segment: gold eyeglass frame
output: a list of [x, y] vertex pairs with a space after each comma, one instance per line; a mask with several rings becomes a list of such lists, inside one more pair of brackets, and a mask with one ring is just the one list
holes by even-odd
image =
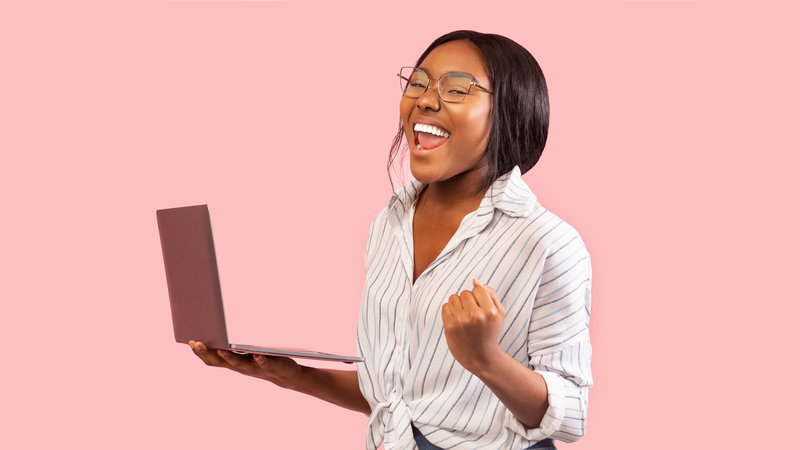
[[[421, 69], [414, 67], [405, 66], [400, 68], [400, 73], [404, 69], [410, 69], [413, 71], [419, 71], [425, 74], [429, 79], [428, 84], [423, 92], [418, 97], [411, 96], [406, 93], [407, 89], [404, 90], [402, 80], [405, 80], [406, 86], [410, 83], [410, 79], [403, 77], [399, 72], [397, 75], [401, 80], [401, 90], [404, 96], [408, 96], [410, 98], [418, 98], [430, 89], [432, 81], [436, 79], [437, 85], [437, 89], [440, 99], [445, 102], [452, 103], [457, 103], [463, 101], [470, 93], [472, 85], [480, 90], [493, 95], [493, 92], [481, 86], [477, 81], [473, 75], [463, 72], [449, 72], [438, 78], [431, 77], [428, 73]], [[443, 97], [442, 86], [439, 82], [440, 79], [446, 76], [454, 73], [457, 74], [469, 76], [471, 79], [469, 88], [463, 98], [459, 100], [448, 100]]]

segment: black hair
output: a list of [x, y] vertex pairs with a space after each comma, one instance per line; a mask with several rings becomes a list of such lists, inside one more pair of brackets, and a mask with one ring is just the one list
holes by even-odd
[[[489, 89], [493, 90], [492, 125], [484, 156], [487, 169], [481, 188], [487, 188], [502, 175], [511, 171], [514, 166], [519, 166], [523, 175], [537, 163], [544, 149], [548, 133], [549, 121], [549, 96], [544, 74], [534, 57], [523, 47], [509, 38], [494, 34], [486, 34], [461, 29], [444, 35], [434, 41], [418, 59], [415, 68], [438, 46], [451, 41], [464, 40], [471, 42], [482, 52], [490, 83]], [[387, 168], [391, 182], [392, 166], [398, 155], [405, 134], [401, 116], [398, 133], [392, 141]]]

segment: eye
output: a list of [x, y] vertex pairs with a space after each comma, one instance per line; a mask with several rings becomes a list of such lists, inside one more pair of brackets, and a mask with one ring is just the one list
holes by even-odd
[[452, 95], [465, 96], [469, 91], [472, 80], [472, 76], [470, 75], [458, 73], [451, 73], [444, 77], [443, 84], [444, 82], [444, 91]]
[[411, 87], [424, 88], [422, 89], [427, 88], [428, 82], [428, 80], [416, 75], [411, 77], [409, 81], [409, 86]]
[[470, 85], [463, 83], [457, 83], [455, 84], [451, 82], [446, 84], [444, 87], [445, 92], [455, 95], [461, 95], [463, 96], [468, 94]]
[[451, 94], [458, 95], [467, 95], [468, 91], [468, 88], [460, 87], [450, 87], [447, 92]]

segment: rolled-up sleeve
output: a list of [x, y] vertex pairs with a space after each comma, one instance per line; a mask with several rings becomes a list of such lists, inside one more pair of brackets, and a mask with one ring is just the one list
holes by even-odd
[[507, 419], [514, 431], [533, 441], [552, 438], [567, 442], [573, 442], [585, 435], [588, 404], [588, 393], [593, 384], [590, 365], [592, 351], [588, 328], [591, 304], [591, 265], [589, 255], [582, 241], [577, 237], [568, 244], [553, 250], [546, 260], [536, 292], [528, 327], [528, 359], [530, 368], [542, 376], [547, 386], [548, 408], [539, 428], [528, 429], [507, 411]]

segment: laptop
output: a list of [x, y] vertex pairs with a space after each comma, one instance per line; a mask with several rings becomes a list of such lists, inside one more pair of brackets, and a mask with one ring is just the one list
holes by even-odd
[[228, 350], [244, 354], [258, 354], [341, 362], [345, 363], [364, 362], [364, 357], [336, 355], [298, 348], [258, 347], [249, 345], [231, 344], [228, 340], [217, 264], [209, 212], [207, 205], [198, 205], [156, 211], [169, 294], [175, 339], [179, 343], [187, 343], [191, 340], [203, 342], [208, 348]]

